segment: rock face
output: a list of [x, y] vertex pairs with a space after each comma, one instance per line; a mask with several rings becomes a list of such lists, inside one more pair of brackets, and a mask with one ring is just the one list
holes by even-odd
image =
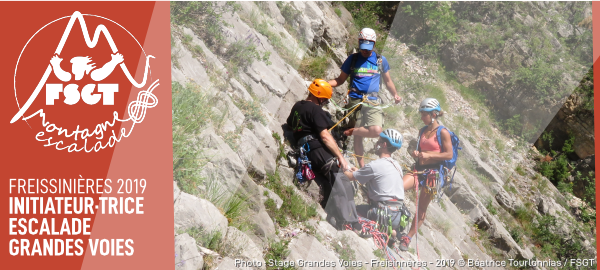
[[185, 230], [190, 228], [197, 227], [202, 228], [208, 232], [220, 231], [224, 234], [227, 230], [228, 221], [214, 205], [208, 201], [186, 193], [182, 192], [179, 197], [175, 202], [174, 208], [175, 216], [175, 229]]
[[[326, 249], [315, 237], [307, 234], [301, 234], [290, 242], [288, 247], [290, 251], [290, 253], [286, 259], [292, 261], [302, 260], [317, 263], [312, 263], [304, 267], [298, 267], [298, 269], [344, 269], [343, 267], [339, 266], [338, 259], [334, 252]], [[319, 265], [318, 262], [327, 263], [327, 265]]]
[[198, 251], [195, 239], [191, 237], [186, 233], [175, 237], [175, 268], [178, 270], [198, 270], [203, 268], [203, 259], [202, 255]]
[[[240, 2], [242, 10], [222, 15], [224, 45], [217, 50], [207, 47], [212, 41], [200, 39], [191, 29], [173, 25], [174, 34], [172, 80], [183, 84], [196, 83], [200, 92], [212, 97], [211, 110], [221, 118], [211, 119], [190, 140], [197, 153], [200, 197], [210, 198], [214, 203], [181, 191], [175, 182], [173, 190], [176, 234], [195, 227], [208, 231], [221, 231], [223, 248], [217, 253], [200, 246], [187, 234], [176, 235], [176, 254], [189, 254], [176, 259], [176, 269], [197, 269], [205, 264], [220, 269], [264, 269], [265, 256], [273, 242], [289, 242], [287, 260], [315, 262], [299, 269], [345, 269], [338, 261], [351, 255], [358, 261], [375, 259], [373, 239], [363, 239], [350, 231], [337, 231], [324, 220], [327, 214], [317, 205], [318, 217], [302, 222], [290, 221], [286, 228], [274, 223], [263, 203], [271, 198], [279, 209], [289, 201], [263, 186], [272, 174], [278, 174], [283, 185], [290, 187], [307, 205], [319, 200], [320, 191], [315, 182], [307, 187], [294, 184], [294, 168], [281, 154], [282, 125], [294, 103], [307, 97], [307, 83], [314, 78], [305, 78], [297, 72], [304, 57], [328, 55], [325, 79], [338, 77], [341, 63], [347, 57], [346, 44], [356, 39], [351, 15], [345, 8], [326, 2]], [[385, 109], [385, 125], [400, 130], [408, 144], [414, 148], [419, 127], [418, 105], [424, 94], [406, 86], [406, 78], [417, 84], [437, 85], [447, 102], [442, 106], [447, 113], [442, 123], [459, 134], [462, 147], [452, 189], [447, 189], [440, 202], [429, 205], [425, 222], [418, 232], [418, 245], [422, 260], [432, 261], [442, 258], [491, 260], [489, 246], [507, 258], [532, 259], [531, 244], [513, 240], [513, 215], [523, 207], [537, 212], [532, 220], [548, 214], [560, 220], [555, 232], [566, 238], [576, 235], [568, 226], [572, 214], [561, 205], [563, 197], [552, 185], [542, 190], [550, 182], [544, 178], [533, 180], [532, 164], [523, 161], [525, 149], [490, 124], [495, 121], [462, 96], [456, 85], [451, 85], [438, 78], [440, 67], [416, 55], [414, 44], [403, 43], [389, 36], [384, 53], [394, 71], [401, 75], [392, 77], [403, 99], [402, 104]], [[480, 91], [506, 115], [518, 113], [519, 107], [532, 102], [532, 94], [510, 85], [515, 70], [522, 66], [532, 66], [536, 48], [524, 36], [513, 36], [495, 50], [472, 48], [464, 41], [441, 47], [442, 63], [454, 72], [460, 84]], [[555, 129], [566, 127], [576, 135], [576, 155], [593, 153], [593, 123], [580, 118], [578, 97], [572, 97], [551, 123]], [[244, 58], [248, 62], [234, 74], [228, 61], [234, 42], [251, 39], [257, 53], [269, 59]], [[535, 34], [547, 37], [551, 50], [558, 54], [566, 49], [555, 36], [568, 39], [583, 33], [575, 24], [561, 21], [559, 27]], [[241, 225], [233, 221], [222, 202], [207, 195], [209, 188], [222, 200], [239, 197], [248, 205]], [[525, 4], [536, 12], [514, 12], [509, 18], [535, 28], [543, 18], [539, 4]], [[410, 165], [414, 161], [404, 146], [392, 156], [402, 164]], [[561, 106], [552, 102], [543, 110], [531, 112], [522, 117], [552, 116], [552, 110]], [[594, 171], [593, 157], [578, 164], [577, 171]], [[417, 260], [413, 251], [390, 254], [399, 260]], [[374, 157], [375, 139], [365, 139], [366, 156]], [[412, 212], [416, 208], [413, 191], [407, 191], [405, 203]], [[236, 260], [263, 262], [261, 266], [238, 266]], [[580, 210], [584, 202], [569, 199], [570, 210]], [[513, 169], [518, 165], [525, 167], [526, 176], [515, 176]], [[345, 95], [347, 89], [343, 84], [334, 95], [336, 100]], [[344, 115], [332, 105], [325, 108], [338, 118]], [[457, 3], [461, 9], [484, 4], [479, 3]], [[562, 5], [543, 3], [544, 7], [553, 11]], [[483, 16], [484, 30], [489, 30], [489, 16]], [[565, 75], [564, 85], [575, 80]], [[325, 262], [334, 267], [320, 267], [319, 262]], [[417, 241], [412, 241], [409, 248], [417, 249]], [[355, 200], [363, 200], [360, 191]], [[485, 232], [486, 239], [476, 239]], [[401, 28], [408, 31], [410, 22]], [[381, 97], [390, 98], [384, 90]], [[397, 23], [404, 23], [405, 15]], [[586, 248], [593, 246], [588, 240]], [[199, 260], [189, 259], [199, 255]]]
[[251, 261], [258, 262], [262, 267], [254, 267], [257, 269], [265, 269], [265, 262], [263, 258], [262, 250], [252, 241], [250, 237], [245, 234], [232, 226], [227, 229], [227, 233], [223, 241], [225, 246], [226, 253], [230, 257], [247, 261]]

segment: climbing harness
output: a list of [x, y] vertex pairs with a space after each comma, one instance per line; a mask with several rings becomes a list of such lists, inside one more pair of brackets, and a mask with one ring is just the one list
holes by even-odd
[[403, 232], [406, 228], [408, 224], [411, 214], [407, 207], [400, 201], [388, 201], [384, 202], [378, 202], [371, 204], [371, 209], [367, 212], [367, 217], [370, 218], [376, 222], [376, 227], [379, 231], [387, 233], [388, 236], [392, 237], [393, 227], [393, 221], [399, 218], [399, 221], [397, 233]]
[[[449, 133], [451, 138], [453, 158], [449, 160], [445, 160], [441, 162], [438, 169], [426, 169], [420, 172], [416, 171], [416, 167], [413, 169], [408, 168], [409, 171], [414, 171], [414, 175], [421, 175], [424, 177], [414, 177], [420, 179], [419, 183], [425, 188], [427, 193], [432, 196], [434, 202], [439, 203], [446, 188], [452, 188], [453, 179], [456, 172], [456, 162], [458, 155], [458, 150], [463, 149], [459, 145], [461, 140], [452, 132], [440, 124], [437, 129], [437, 135], [438, 143], [442, 152], [443, 152], [443, 145], [441, 141], [441, 130], [446, 129]], [[417, 152], [420, 148], [420, 139], [427, 125], [419, 131], [419, 135], [417, 139]]]
[[361, 105], [365, 105], [365, 106], [373, 108], [382, 109], [389, 107], [391, 104], [390, 104], [383, 106], [379, 106], [378, 104], [368, 100], [367, 96], [363, 96], [363, 97], [362, 101], [350, 108], [345, 108], [338, 106], [332, 99], [331, 102], [337, 110], [344, 111], [350, 111], [335, 124], [330, 128], [328, 130], [330, 131], [338, 125], [346, 118], [350, 116], [355, 110], [360, 108]]

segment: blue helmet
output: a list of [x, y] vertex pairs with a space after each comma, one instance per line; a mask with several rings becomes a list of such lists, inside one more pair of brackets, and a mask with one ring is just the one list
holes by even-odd
[[402, 145], [403, 141], [403, 137], [401, 133], [394, 129], [388, 129], [380, 133], [380, 138], [381, 137], [387, 140], [391, 146], [397, 149], [400, 149]]
[[421, 102], [419, 107], [419, 111], [425, 111], [427, 112], [436, 111], [440, 112], [441, 110], [440, 103], [434, 98], [426, 98]]

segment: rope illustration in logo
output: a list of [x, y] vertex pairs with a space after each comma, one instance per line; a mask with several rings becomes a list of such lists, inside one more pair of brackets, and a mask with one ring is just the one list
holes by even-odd
[[156, 96], [151, 92], [160, 85], [157, 80], [152, 84], [148, 90], [143, 90], [138, 92], [137, 99], [131, 102], [128, 106], [128, 112], [129, 118], [125, 120], [118, 120], [122, 122], [131, 120], [135, 123], [141, 123], [144, 119], [148, 108], [154, 108], [158, 104], [158, 100]]

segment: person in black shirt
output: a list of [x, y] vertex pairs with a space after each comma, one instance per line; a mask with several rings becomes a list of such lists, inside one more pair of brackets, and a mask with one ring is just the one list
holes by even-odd
[[320, 203], [327, 213], [327, 221], [339, 229], [343, 229], [343, 225], [350, 224], [355, 231], [360, 230], [353, 195], [353, 188], [347, 178], [336, 182], [336, 178], [345, 177], [342, 172], [348, 169], [348, 165], [328, 129], [333, 125], [329, 114], [323, 110], [321, 106], [326, 105], [332, 95], [332, 87], [325, 81], [317, 78], [309, 87], [309, 94], [306, 100], [299, 101], [294, 105], [286, 122], [293, 131], [293, 136], [299, 147], [309, 144], [304, 148], [308, 150], [307, 156], [311, 163], [315, 176], [315, 181], [320, 188], [323, 197]]

